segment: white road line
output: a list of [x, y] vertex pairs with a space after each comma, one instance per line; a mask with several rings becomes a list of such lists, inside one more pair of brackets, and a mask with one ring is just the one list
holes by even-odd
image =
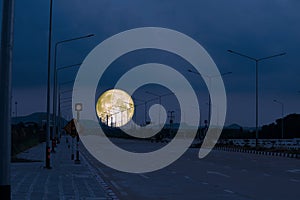
[[272, 176], [269, 174], [265, 173], [262, 175], [267, 176]]
[[185, 176], [183, 177], [190, 180], [191, 178], [189, 176]]
[[207, 174], [211, 174], [218, 175], [223, 177], [230, 178], [230, 176], [216, 171], [207, 171]]
[[208, 185], [208, 183], [206, 182], [200, 182], [204, 185]]
[[146, 179], [147, 179], [151, 178], [143, 174], [139, 174], [140, 176]]
[[111, 183], [116, 189], [121, 190], [123, 189], [116, 183], [116, 182], [111, 180], [110, 183], [111, 181]]
[[124, 196], [128, 196], [128, 193], [123, 191], [120, 191], [121, 195]]
[[290, 179], [290, 181], [295, 182], [300, 182], [300, 180], [294, 179]]
[[[47, 178], [44, 184], [44, 193], [42, 199], [43, 200], [47, 200], [47, 195], [49, 192], [48, 188], [49, 180], [49, 175], [47, 175]], [[72, 181], [73, 183], [73, 180]]]
[[129, 194], [127, 192], [123, 191], [123, 190], [116, 182], [111, 180], [112, 181], [110, 181], [113, 186], [119, 191], [122, 196], [126, 196]]
[[248, 172], [248, 170], [244, 169], [240, 170], [243, 172]]
[[63, 183], [62, 184], [63, 180], [62, 182], [62, 177], [60, 174], [59, 179], [58, 186], [59, 192], [59, 196], [62, 197], [64, 196]]
[[103, 170], [98, 167], [97, 168], [97, 169], [101, 174], [103, 176], [106, 178], [110, 177], [104, 173]]
[[229, 193], [234, 194], [234, 192], [230, 190], [226, 189], [224, 189], [224, 193], [225, 192]]
[[92, 198], [95, 198], [96, 197], [95, 194], [86, 180], [85, 179], [84, 184], [89, 194]]
[[31, 185], [30, 186], [26, 195], [26, 199], [30, 199], [31, 195], [33, 191], [33, 187], [36, 183], [38, 178], [39, 178], [40, 174], [40, 171], [35, 177]]
[[288, 170], [285, 172], [296, 173], [300, 173], [300, 169], [290, 169], [292, 170]]

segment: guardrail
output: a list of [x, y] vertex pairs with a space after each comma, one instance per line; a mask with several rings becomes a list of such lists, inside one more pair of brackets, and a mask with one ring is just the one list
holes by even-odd
[[[277, 148], [293, 150], [299, 150], [300, 148], [300, 138], [295, 138], [293, 139], [260, 139], [258, 140], [258, 144], [260, 147], [269, 148]], [[244, 147], [244, 146], [255, 147], [256, 143], [255, 139], [222, 139], [218, 141], [218, 144], [225, 145], [232, 145]]]

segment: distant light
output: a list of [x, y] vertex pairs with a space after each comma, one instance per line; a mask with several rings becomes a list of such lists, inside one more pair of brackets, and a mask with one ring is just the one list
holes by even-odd
[[82, 103], [76, 103], [75, 106], [75, 111], [82, 111]]

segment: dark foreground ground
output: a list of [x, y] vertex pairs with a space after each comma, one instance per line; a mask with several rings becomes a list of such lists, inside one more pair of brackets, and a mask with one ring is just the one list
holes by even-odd
[[[164, 169], [154, 172], [142, 174], [132, 174], [120, 172], [105, 166], [96, 160], [83, 148], [81, 148], [81, 165], [75, 165], [71, 159], [71, 151], [63, 139], [61, 144], [58, 146], [57, 153], [52, 155], [53, 163], [52, 162], [53, 169], [51, 171], [43, 169], [43, 162], [37, 163], [13, 163], [12, 170], [12, 189], [14, 199], [126, 199], [171, 199], [276, 199], [298, 199], [300, 195], [300, 160], [295, 158], [289, 158], [233, 152], [218, 151], [214, 150], [204, 159], [198, 159], [198, 149], [190, 149], [177, 161]], [[116, 144], [132, 151], [145, 151], [160, 147], [165, 144], [144, 141], [113, 139]], [[43, 161], [44, 149], [42, 145], [36, 147], [21, 155], [23, 157], [36, 160], [38, 156]]]

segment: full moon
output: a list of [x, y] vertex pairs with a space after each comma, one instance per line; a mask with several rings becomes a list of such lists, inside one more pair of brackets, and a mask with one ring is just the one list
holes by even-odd
[[130, 95], [125, 92], [125, 91], [118, 89], [113, 89], [105, 92], [99, 97], [96, 106], [96, 111], [99, 118], [102, 123], [112, 127], [120, 127], [127, 124], [132, 118], [134, 113], [134, 103]]

